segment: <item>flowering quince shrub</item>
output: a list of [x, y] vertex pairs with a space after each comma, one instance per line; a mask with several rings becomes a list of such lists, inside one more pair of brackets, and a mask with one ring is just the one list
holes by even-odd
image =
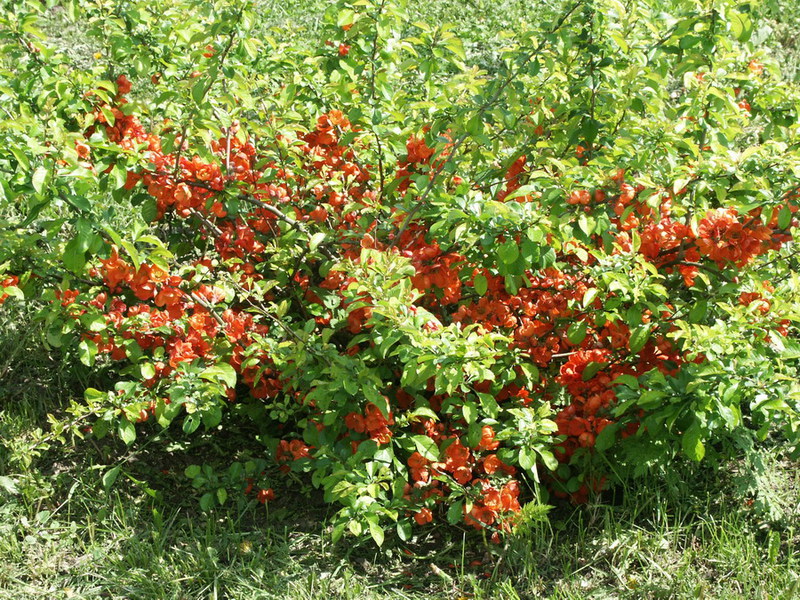
[[0, 127], [1, 301], [31, 303], [46, 326], [47, 342], [92, 368], [107, 387], [90, 390], [54, 428], [61, 438], [116, 436], [129, 445], [166, 427], [187, 435], [241, 421], [254, 424], [265, 449], [260, 461], [234, 462], [226, 474], [196, 464], [185, 470], [208, 510], [235, 494], [268, 503], [276, 494], [263, 473], [304, 473], [338, 507], [333, 537], [369, 535], [380, 545], [390, 524], [403, 540], [434, 522], [464, 523], [498, 538], [547, 496], [582, 502], [624, 479], [683, 458], [720, 464], [773, 434], [783, 436], [790, 451], [798, 444], [798, 258], [794, 235], [800, 198], [800, 93], [785, 83], [767, 53], [748, 42], [758, 16], [746, 2], [580, 0], [545, 10], [541, 22], [496, 52], [491, 73], [480, 69], [449, 28], [409, 24], [404, 3], [341, 0], [327, 13], [329, 40], [309, 48], [277, 42], [247, 2], [133, 2], [65, 3], [59, 18], [79, 20], [97, 53], [88, 61], [53, 50], [37, 23], [49, 13], [37, 2], [7, 11], [0, 40], [11, 69], [0, 70], [0, 89], [6, 111], [17, 116]]

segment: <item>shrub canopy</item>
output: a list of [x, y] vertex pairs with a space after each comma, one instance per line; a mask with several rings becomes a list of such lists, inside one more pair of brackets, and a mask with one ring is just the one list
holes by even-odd
[[[256, 7], [241, 1], [99, 2], [26, 3], [0, 15], [0, 97], [6, 117], [0, 128], [0, 268], [4, 296], [36, 305], [50, 344], [89, 366], [108, 387], [90, 390], [55, 427], [58, 435], [118, 436], [128, 445], [160, 428], [221, 430], [239, 420], [251, 423], [281, 472], [307, 472], [329, 502], [340, 504], [333, 534], [369, 534], [380, 545], [390, 523], [404, 540], [433, 519], [463, 522], [499, 535], [520, 521], [521, 506], [549, 494], [581, 502], [613, 483], [682, 457], [719, 462], [778, 431], [794, 448], [798, 439], [797, 249], [793, 241], [800, 193], [799, 90], [783, 81], [776, 63], [750, 42], [758, 16], [749, 4], [730, 0], [583, 0], [540, 11], [542, 22], [516, 29], [478, 57], [449, 26], [410, 22], [404, 1], [341, 0], [325, 12], [324, 38], [310, 48], [262, 25]], [[273, 496], [260, 464], [235, 462], [224, 481], [198, 466], [189, 469], [207, 509], [253, 489], [264, 502]], [[84, 29], [86, 45], [58, 50], [58, 38], [39, 29], [54, 22]]]

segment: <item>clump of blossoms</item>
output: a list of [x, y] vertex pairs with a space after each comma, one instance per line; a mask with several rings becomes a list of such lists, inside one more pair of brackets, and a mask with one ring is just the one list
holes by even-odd
[[[452, 501], [457, 490], [464, 523], [498, 533], [512, 527], [529, 468], [514, 445], [514, 419], [491, 418], [486, 425], [464, 413], [472, 397], [490, 396], [500, 413], [553, 407], [552, 428], [544, 418], [542, 435], [552, 447], [536, 459], [571, 465], [594, 452], [596, 440], [609, 425], [617, 427], [620, 440], [637, 434], [643, 410], [615, 413], [619, 376], [639, 377], [654, 371], [673, 377], [690, 358], [656, 322], [645, 342], [633, 345], [630, 326], [621, 320], [598, 323], [588, 308], [603, 306], [600, 291], [586, 268], [594, 262], [564, 246], [551, 267], [523, 271], [523, 284], [509, 289], [507, 279], [430, 235], [424, 222], [409, 223], [392, 242], [375, 240], [375, 222], [359, 217], [377, 202], [371, 166], [354, 162], [360, 137], [340, 143], [353, 126], [338, 109], [321, 115], [312, 129], [295, 137], [297, 161], [291, 171], [260, 156], [251, 142], [230, 136], [210, 144], [220, 162], [209, 162], [188, 154], [164, 153], [160, 139], [146, 131], [136, 117], [113, 107], [115, 126], [106, 125], [99, 109], [97, 122], [109, 140], [127, 149], [143, 150], [149, 168], [129, 171], [126, 189], [142, 186], [156, 203], [155, 221], [186, 220], [214, 253], [177, 267], [134, 260], [113, 242], [90, 272], [94, 286], [58, 292], [58, 303], [75, 319], [90, 313], [102, 314], [103, 326], [81, 335], [94, 354], [118, 363], [143, 364], [141, 398], [151, 398], [136, 420], [166, 419], [170, 391], [200, 367], [200, 374], [221, 364], [232, 373], [220, 390], [227, 402], [275, 402], [286, 397], [314, 432], [285, 429], [273, 456], [282, 469], [314, 470], [317, 462], [348, 454], [358, 456], [367, 441], [372, 454], [391, 447], [404, 475], [394, 503], [419, 526], [437, 520], [438, 506]], [[412, 303], [407, 307], [420, 323], [420, 335], [434, 335], [446, 326], [504, 335], [517, 364], [511, 373], [443, 392], [434, 375], [408, 387], [388, 360], [379, 402], [350, 397], [323, 409], [314, 398], [318, 388], [283, 372], [265, 339], [281, 329], [277, 318], [265, 319], [251, 307], [270, 305], [281, 291], [259, 287], [258, 283], [274, 276], [269, 247], [292, 231], [324, 232], [326, 249], [345, 262], [332, 262], [319, 252], [289, 273], [285, 292], [311, 320], [313, 331], [334, 331], [336, 354], [349, 357], [375, 354], [376, 300], [368, 291], [352, 292], [360, 283], [351, 266], [364, 260], [364, 249], [407, 260]], [[696, 228], [673, 216], [669, 197], [657, 209], [645, 204], [619, 170], [602, 189], [574, 191], [564, 199], [566, 206], [588, 207], [608, 215], [615, 253], [636, 253], [682, 285], [690, 288], [701, 264], [738, 268], [787, 241], [783, 229], [754, 217], [741, 219], [734, 208], [720, 208], [703, 213]], [[414, 165], [427, 164], [435, 150], [413, 135], [394, 175], [405, 182]], [[549, 478], [555, 494], [580, 502], [603, 487], [606, 475], [594, 474], [570, 492], [556, 472]], [[501, 202], [525, 171], [524, 160], [510, 166]], [[238, 211], [230, 210], [230, 186], [237, 190]], [[495, 244], [522, 243], [520, 237], [501, 236]], [[519, 362], [528, 364], [535, 376], [522, 376]], [[759, 294], [743, 293], [742, 304], [759, 299]], [[633, 234], [641, 240], [635, 252], [630, 245]], [[536, 197], [515, 198], [517, 202], [536, 202]], [[654, 316], [644, 314], [641, 323], [651, 323]], [[259, 500], [272, 498], [262, 489]], [[581, 336], [571, 334], [580, 323]]]

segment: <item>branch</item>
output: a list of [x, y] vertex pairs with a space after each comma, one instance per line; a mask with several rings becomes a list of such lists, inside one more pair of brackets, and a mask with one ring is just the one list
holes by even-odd
[[223, 234], [222, 230], [204, 216], [202, 213], [195, 209], [191, 208], [190, 210], [191, 214], [199, 219], [206, 227], [210, 229], [212, 233], [218, 237], [222, 236]]
[[217, 322], [223, 329], [226, 327], [225, 321], [214, 311], [212, 306], [201, 297], [193, 292], [187, 292], [181, 289], [180, 291], [187, 297], [191, 299], [205, 309]]
[[[266, 210], [288, 224], [293, 228], [310, 238], [312, 235], [306, 226], [301, 222], [291, 218], [274, 206], [267, 203], [262, 202], [251, 196], [243, 193], [239, 198], [246, 201], [255, 206], [262, 208]], [[325, 248], [320, 246], [320, 250], [329, 260], [336, 260], [336, 257]]]

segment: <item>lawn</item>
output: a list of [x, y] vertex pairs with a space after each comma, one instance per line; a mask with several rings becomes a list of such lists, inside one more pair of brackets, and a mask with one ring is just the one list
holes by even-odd
[[[225, 440], [212, 436], [195, 437], [190, 444], [165, 437], [127, 455], [123, 448], [88, 443], [66, 453], [59, 443], [46, 440], [46, 415], [78, 386], [64, 366], [35, 344], [36, 330], [24, 334], [8, 323], [1, 357], [4, 405], [0, 425], [3, 440], [0, 521], [0, 588], [7, 599], [116, 598], [190, 599], [201, 598], [298, 599], [331, 598], [362, 599], [483, 599], [690, 598], [793, 599], [800, 595], [800, 477], [796, 464], [778, 460], [779, 447], [762, 453], [763, 464], [730, 464], [722, 478], [684, 463], [578, 507], [559, 505], [548, 516], [498, 546], [471, 529], [437, 526], [405, 543], [392, 543], [379, 552], [369, 541], [359, 545], [331, 544], [325, 503], [304, 481], [291, 481], [277, 491], [278, 500], [267, 504], [241, 502], [209, 514], [201, 512], [183, 469], [198, 462], [226, 467], [232, 453], [241, 461], [262, 451], [257, 445], [245, 449], [234, 431]], [[124, 464], [124, 474], [107, 496], [101, 476], [113, 464]]]

